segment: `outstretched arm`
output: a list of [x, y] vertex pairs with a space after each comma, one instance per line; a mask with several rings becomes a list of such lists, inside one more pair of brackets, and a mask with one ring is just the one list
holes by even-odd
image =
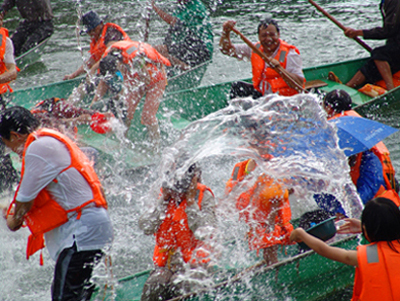
[[314, 250], [316, 253], [329, 259], [353, 266], [358, 266], [357, 255], [357, 251], [343, 249], [335, 247], [330, 246], [321, 240], [309, 234], [302, 228], [298, 228], [293, 230], [290, 236], [291, 241], [299, 242], [303, 242], [307, 244], [307, 246]]

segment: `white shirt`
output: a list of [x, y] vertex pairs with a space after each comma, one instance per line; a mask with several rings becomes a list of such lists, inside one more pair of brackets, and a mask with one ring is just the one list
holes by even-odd
[[[20, 202], [28, 202], [36, 198], [39, 192], [45, 187], [54, 198], [54, 200], [66, 210], [74, 208], [93, 198], [92, 190], [87, 182], [81, 174], [74, 168], [70, 168], [60, 174], [60, 172], [71, 164], [71, 158], [67, 147], [60, 141], [52, 137], [44, 136], [37, 139], [30, 144], [25, 155], [25, 169], [23, 178], [16, 199]], [[69, 221], [57, 228], [45, 233], [46, 245], [51, 256], [55, 261], [60, 253], [64, 248], [71, 247], [75, 241], [78, 251], [101, 249], [107, 244], [112, 242], [113, 237], [113, 233], [110, 219], [107, 212], [104, 208], [92, 207], [90, 205], [82, 210], [82, 216], [78, 221], [76, 218], [76, 213], [71, 213], [69, 217]], [[57, 183], [52, 180], [57, 179]]]
[[[287, 61], [285, 70], [286, 70], [291, 73], [295, 74], [303, 78], [305, 77], [302, 70], [302, 61], [301, 57], [294, 49], [290, 49], [287, 56]], [[239, 59], [242, 60], [246, 59], [251, 60], [252, 50], [247, 44], [234, 44], [235, 49]], [[278, 52], [279, 48], [277, 48], [274, 53], [273, 52], [272, 58], [274, 58]]]
[[12, 41], [9, 37], [6, 37], [6, 43], [5, 54], [3, 60], [3, 61], [5, 64], [9, 64], [10, 63], [15, 65], [14, 52], [14, 47]]

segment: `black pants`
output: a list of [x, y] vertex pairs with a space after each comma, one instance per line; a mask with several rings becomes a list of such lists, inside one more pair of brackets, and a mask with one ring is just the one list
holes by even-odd
[[26, 52], [44, 40], [52, 35], [54, 28], [52, 20], [44, 21], [30, 22], [25, 20], [25, 21], [20, 22], [15, 32], [11, 36], [14, 46], [14, 52], [15, 58]]
[[57, 259], [54, 276], [52, 287], [52, 301], [75, 301], [90, 300], [92, 294], [94, 289], [95, 285], [90, 282], [90, 280], [94, 266], [99, 262], [103, 254], [101, 250], [82, 251], [78, 252], [75, 244], [71, 248], [67, 248], [62, 251]]

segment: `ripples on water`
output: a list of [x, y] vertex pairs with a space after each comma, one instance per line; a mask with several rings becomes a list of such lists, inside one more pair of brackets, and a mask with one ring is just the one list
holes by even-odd
[[[368, 56], [366, 52], [356, 43], [344, 37], [341, 30], [319, 13], [305, 1], [213, 1], [209, 2], [215, 37], [214, 62], [203, 79], [202, 85], [237, 79], [237, 73], [243, 78], [251, 77], [250, 63], [238, 61], [219, 54], [218, 41], [223, 21], [230, 19], [238, 21], [237, 28], [252, 40], [257, 40], [255, 32], [259, 19], [270, 14], [280, 23], [282, 38], [300, 48], [305, 67]], [[110, 202], [110, 213], [115, 229], [115, 239], [112, 251], [114, 277], [123, 277], [152, 267], [151, 257], [154, 238], [143, 236], [137, 225], [138, 216], [153, 203], [152, 197], [157, 194], [160, 182], [158, 176], [164, 172], [161, 165], [131, 170], [125, 173], [100, 172]], [[179, 143], [173, 144], [168, 151], [173, 154], [178, 145], [183, 145], [193, 160], [198, 160], [203, 170], [203, 182], [212, 188], [220, 202], [223, 195], [224, 186], [230, 175], [234, 164], [242, 158], [251, 157], [261, 162], [259, 156], [247, 148], [248, 140], [234, 131], [222, 131], [227, 127], [231, 128], [241, 115], [247, 114], [236, 105], [207, 117], [188, 128]], [[44, 250], [45, 265], [40, 268], [38, 255], [33, 256], [30, 261], [25, 261], [26, 229], [13, 233], [7, 230], [4, 222], [0, 222], [0, 283], [0, 300], [50, 300], [50, 286], [54, 264]], [[73, 72], [82, 62], [75, 35], [76, 5], [70, 1], [53, 1], [53, 7], [56, 18], [54, 35], [45, 48], [41, 61], [21, 72], [14, 88], [39, 85], [61, 80], [64, 75]], [[312, 135], [324, 148], [308, 150], [308, 157], [298, 153], [283, 158], [279, 156], [266, 165], [261, 164], [260, 170], [278, 178], [284, 178], [295, 173], [303, 178], [321, 180], [325, 189], [338, 196], [343, 196], [342, 185], [350, 180], [342, 177], [347, 166], [343, 155], [330, 144], [319, 140], [316, 132]], [[79, 1], [82, 11], [95, 10], [103, 17], [109, 15], [108, 20], [122, 25], [133, 39], [141, 39], [143, 31], [142, 15], [146, 1], [97, 1]], [[324, 1], [318, 3], [345, 25], [357, 28], [365, 28], [381, 24], [377, 1], [353, 1]], [[327, 136], [331, 135], [329, 127], [324, 120], [324, 116], [311, 96], [296, 98], [283, 102], [284, 116], [278, 113], [271, 118], [284, 117], [278, 124], [284, 128], [298, 129], [318, 125]], [[222, 240], [242, 240], [245, 227], [236, 223], [237, 215], [219, 223]], [[149, 42], [155, 44], [161, 43], [167, 28], [152, 14]], [[267, 105], [259, 105], [252, 109], [252, 116], [259, 120], [271, 116], [266, 111], [282, 101], [275, 99]], [[18, 22], [18, 14], [14, 12], [7, 17], [6, 27], [13, 30]], [[269, 139], [275, 139], [284, 136], [288, 143], [293, 136], [288, 136], [291, 132], [282, 133], [275, 128]], [[300, 199], [308, 200], [311, 192], [303, 189], [293, 181]], [[85, 56], [89, 45], [87, 37], [79, 37]], [[104, 282], [104, 270], [101, 266], [95, 273], [99, 282]], [[249, 257], [241, 252], [237, 264], [246, 264]], [[323, 159], [317, 154], [321, 150], [332, 155]], [[233, 225], [237, 228], [228, 235], [224, 234]], [[221, 217], [225, 209], [222, 205], [218, 210]], [[180, 136], [175, 132], [171, 138], [171, 142]], [[375, 41], [367, 42], [372, 46], [380, 45]], [[240, 43], [239, 39], [232, 34], [233, 41]], [[247, 251], [246, 243], [239, 251]], [[309, 121], [300, 123], [300, 116]], [[240, 123], [235, 125], [236, 130], [241, 130]], [[292, 111], [295, 106], [303, 111]], [[166, 152], [163, 158], [168, 162], [168, 157]], [[349, 203], [345, 202], [345, 207], [349, 209]], [[165, 0], [163, 6], [169, 8]], [[237, 262], [227, 262], [233, 266]]]

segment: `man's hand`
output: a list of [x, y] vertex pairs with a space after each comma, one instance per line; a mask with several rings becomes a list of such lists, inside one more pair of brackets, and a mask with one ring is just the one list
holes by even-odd
[[297, 228], [293, 230], [290, 235], [290, 238], [289, 238], [291, 242], [296, 242], [298, 243], [302, 242], [302, 238], [301, 237], [306, 234], [306, 231], [304, 229], [300, 228]]
[[361, 30], [357, 30], [350, 28], [346, 28], [344, 32], [345, 35], [350, 38], [354, 38], [358, 36], [363, 36], [363, 31]]
[[229, 20], [229, 21], [224, 22], [223, 25], [223, 33], [229, 33], [233, 29], [236, 24], [236, 21]]

